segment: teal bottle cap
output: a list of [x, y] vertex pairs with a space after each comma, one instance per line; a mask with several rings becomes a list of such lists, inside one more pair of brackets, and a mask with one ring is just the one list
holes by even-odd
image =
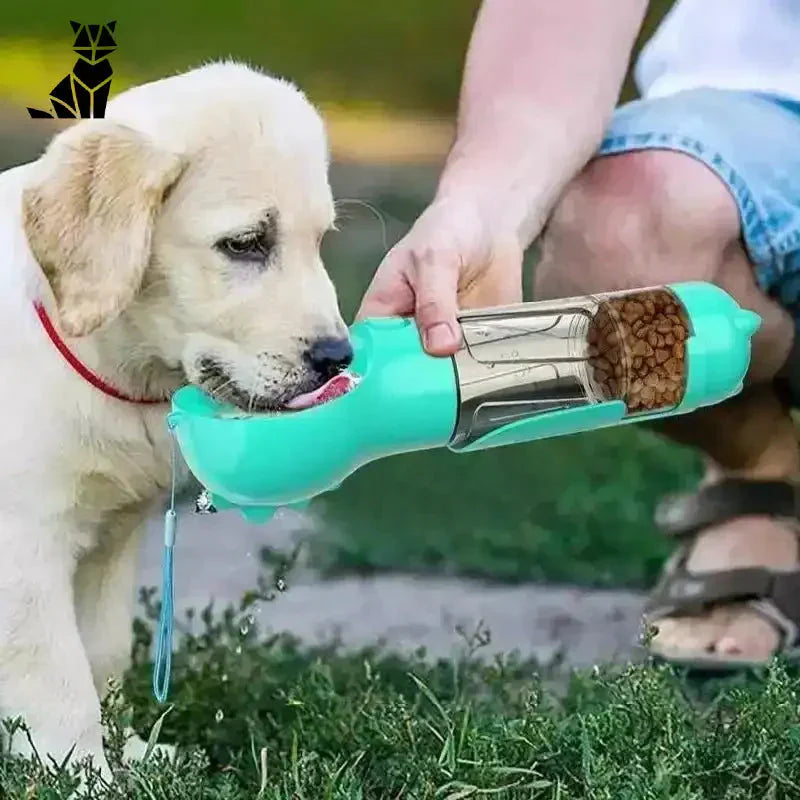
[[761, 327], [760, 315], [743, 308], [725, 291], [710, 283], [688, 283], [672, 284], [668, 287], [682, 303], [687, 313], [691, 327], [690, 337], [686, 344], [686, 357], [688, 371], [683, 399], [676, 412], [683, 412], [719, 403], [741, 391], [750, 362], [752, 337]]

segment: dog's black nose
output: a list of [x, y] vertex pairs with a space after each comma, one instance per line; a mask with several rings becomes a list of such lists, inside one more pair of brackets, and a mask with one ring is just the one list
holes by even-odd
[[307, 359], [314, 370], [326, 379], [334, 376], [349, 366], [353, 358], [353, 351], [349, 338], [322, 338], [313, 342], [305, 354]]

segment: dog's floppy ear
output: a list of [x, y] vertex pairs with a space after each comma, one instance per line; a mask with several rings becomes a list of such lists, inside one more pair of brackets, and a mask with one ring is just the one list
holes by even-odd
[[157, 148], [141, 134], [129, 128], [107, 121], [92, 120], [75, 125], [56, 137], [40, 161], [36, 182], [23, 191], [23, 221], [28, 242], [50, 285], [56, 301], [61, 329], [69, 336], [85, 336], [115, 318], [135, 297], [150, 257], [154, 221], [165, 194], [181, 173], [184, 163], [180, 156]]

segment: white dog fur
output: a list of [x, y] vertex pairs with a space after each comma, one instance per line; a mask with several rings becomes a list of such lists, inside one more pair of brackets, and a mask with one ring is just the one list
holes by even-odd
[[[129, 654], [139, 536], [144, 517], [171, 479], [164, 407], [132, 404], [106, 396], [75, 373], [45, 334], [31, 304], [40, 299], [74, 353], [96, 373], [121, 390], [139, 396], [162, 396], [189, 378], [237, 402], [267, 408], [322, 384], [303, 354], [315, 339], [347, 337], [333, 288], [319, 257], [320, 238], [333, 224], [334, 206], [327, 178], [328, 156], [323, 125], [316, 111], [295, 87], [236, 63], [217, 63], [126, 91], [109, 102], [106, 119], [81, 121], [56, 136], [40, 160], [0, 174], [0, 337], [4, 378], [0, 413], [0, 718], [23, 716], [39, 752], [60, 759], [75, 745], [75, 759], [90, 755], [106, 774], [99, 705], [109, 677], [123, 673]], [[23, 736], [14, 741], [24, 751]]]

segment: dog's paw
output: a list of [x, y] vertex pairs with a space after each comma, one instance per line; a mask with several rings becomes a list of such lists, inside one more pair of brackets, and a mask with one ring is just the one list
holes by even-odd
[[[133, 732], [127, 740], [123, 752], [123, 761], [127, 763], [142, 761], [145, 755], [147, 748], [147, 742]], [[151, 757], [158, 755], [165, 756], [171, 762], [174, 758], [176, 750], [175, 746], [167, 744], [156, 744], [151, 754]]]

